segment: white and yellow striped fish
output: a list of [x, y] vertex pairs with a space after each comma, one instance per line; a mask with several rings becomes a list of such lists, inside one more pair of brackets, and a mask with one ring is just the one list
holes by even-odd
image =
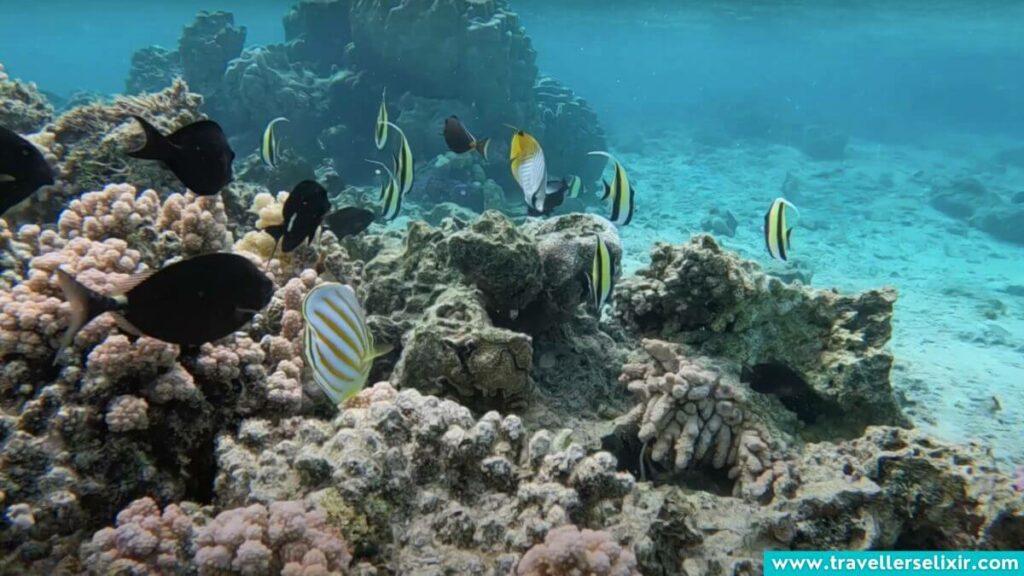
[[787, 260], [790, 247], [790, 239], [793, 227], [788, 220], [787, 208], [792, 208], [799, 216], [799, 212], [794, 205], [784, 198], [780, 197], [774, 200], [765, 215], [764, 230], [766, 248], [771, 256], [776, 259]]
[[402, 129], [393, 123], [389, 122], [387, 124], [393, 128], [399, 133], [401, 138], [399, 151], [396, 157], [395, 172], [395, 176], [400, 186], [401, 194], [407, 194], [412, 187], [414, 176], [414, 162], [412, 153], [407, 139]]
[[271, 168], [276, 168], [277, 162], [279, 158], [278, 142], [274, 126], [280, 122], [288, 122], [288, 119], [284, 117], [277, 117], [270, 121], [264, 130], [261, 142], [260, 155], [262, 160], [265, 165]]
[[[366, 159], [369, 162], [381, 166], [385, 171], [387, 178], [382, 186], [379, 198], [382, 202], [381, 217], [383, 221], [388, 222], [395, 219], [399, 214], [401, 210], [403, 195], [399, 184], [393, 172], [388, 168], [386, 164], [373, 160]], [[396, 168], [399, 161], [396, 155], [395, 160]]]
[[386, 145], [388, 133], [388, 114], [386, 104], [386, 88], [382, 90], [382, 97], [377, 119], [375, 126], [374, 141], [378, 150], [382, 150]]
[[510, 162], [512, 175], [523, 191], [526, 203], [536, 211], [543, 211], [546, 194], [547, 174], [545, 156], [539, 143], [532, 135], [521, 130], [517, 130], [513, 136], [510, 146]]
[[602, 199], [611, 199], [612, 205], [612, 212], [610, 220], [618, 226], [624, 226], [629, 224], [634, 214], [634, 191], [629, 181], [628, 175], [622, 165], [610, 153], [603, 151], [594, 151], [587, 154], [603, 156], [611, 160], [614, 166], [614, 176], [611, 186], [605, 180], [604, 185], [605, 191]]
[[597, 311], [598, 315], [611, 296], [614, 286], [614, 276], [615, 268], [609, 248], [600, 235], [595, 234], [595, 240], [596, 244], [591, 273], [588, 276], [593, 302]]
[[306, 323], [304, 336], [305, 358], [311, 369], [316, 382], [333, 403], [339, 404], [357, 393], [364, 387], [375, 358], [388, 351], [375, 349], [372, 333], [367, 326], [365, 314], [351, 286], [335, 283], [323, 283], [310, 291], [303, 300], [302, 313]]

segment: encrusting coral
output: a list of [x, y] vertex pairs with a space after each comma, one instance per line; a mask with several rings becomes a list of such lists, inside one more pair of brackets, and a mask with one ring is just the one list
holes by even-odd
[[134, 501], [118, 514], [116, 526], [104, 528], [95, 533], [90, 541], [83, 544], [80, 555], [89, 574], [167, 574], [211, 576], [223, 574], [305, 576], [322, 576], [345, 573], [352, 558], [338, 529], [328, 525], [325, 513], [300, 501], [281, 501], [265, 506], [261, 504], [225, 510], [213, 518], [206, 517], [204, 510], [193, 504], [169, 505], [162, 511], [155, 501], [148, 497]]
[[605, 532], [586, 529], [582, 530], [572, 524], [552, 529], [548, 532], [543, 543], [534, 545], [521, 559], [516, 570], [517, 576], [571, 576], [581, 574], [597, 576], [639, 576], [636, 557], [627, 549], [622, 548]]
[[651, 265], [619, 284], [614, 296], [614, 315], [629, 329], [646, 336], [690, 344], [706, 355], [727, 358], [740, 363], [753, 389], [774, 393], [808, 424], [825, 423], [830, 430], [825, 434], [855, 435], [868, 424], [907, 424], [896, 402], [889, 377], [894, 357], [885, 347], [892, 333], [891, 318], [896, 295], [894, 289], [871, 290], [852, 296], [786, 284], [761, 272], [756, 265], [721, 249], [709, 235], [699, 235], [679, 246], [657, 244], [651, 251]]

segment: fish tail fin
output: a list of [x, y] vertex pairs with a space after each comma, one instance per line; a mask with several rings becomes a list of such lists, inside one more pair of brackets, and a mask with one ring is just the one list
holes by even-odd
[[483, 138], [475, 142], [475, 148], [478, 153], [482, 156], [485, 162], [488, 160], [487, 153], [488, 147], [490, 142], [490, 138]]
[[127, 153], [128, 156], [141, 159], [156, 160], [165, 160], [173, 154], [174, 146], [157, 128], [140, 116], [134, 115], [133, 117], [141, 126], [145, 135], [145, 142], [142, 148]]
[[273, 237], [275, 241], [279, 241], [284, 234], [285, 228], [283, 224], [274, 225], [267, 226], [261, 230]]
[[88, 288], [76, 280], [62, 269], [56, 269], [58, 284], [71, 307], [71, 316], [67, 330], [61, 339], [59, 348], [54, 359], [55, 364], [62, 351], [70, 345], [78, 332], [93, 319], [106, 312], [114, 310], [118, 307], [113, 299], [98, 293]]

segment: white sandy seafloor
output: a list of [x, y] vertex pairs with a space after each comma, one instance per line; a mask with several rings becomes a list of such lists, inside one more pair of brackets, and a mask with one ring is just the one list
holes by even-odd
[[649, 247], [656, 241], [678, 243], [701, 231], [700, 223], [712, 207], [731, 210], [739, 222], [736, 236], [716, 238], [725, 246], [770, 268], [774, 267], [763, 247], [763, 217], [771, 200], [779, 195], [788, 172], [798, 179], [801, 187], [790, 198], [799, 207], [801, 220], [792, 234], [791, 260], [813, 271], [812, 287], [834, 287], [844, 292], [891, 284], [899, 290], [891, 347], [896, 359], [892, 380], [906, 412], [918, 427], [952, 441], [976, 440], [991, 448], [1006, 467], [1024, 461], [1024, 247], [1003, 242], [933, 209], [928, 200], [932, 177], [974, 177], [993, 189], [1024, 191], [1024, 170], [996, 166], [988, 161], [994, 151], [966, 141], [950, 141], [948, 151], [852, 141], [843, 161], [813, 161], [791, 147], [750, 143], [724, 148], [701, 146], [685, 136], [667, 135], [647, 138], [643, 150], [617, 150], [637, 189], [635, 222], [620, 230], [625, 250], [624, 274], [630, 274], [649, 261]]

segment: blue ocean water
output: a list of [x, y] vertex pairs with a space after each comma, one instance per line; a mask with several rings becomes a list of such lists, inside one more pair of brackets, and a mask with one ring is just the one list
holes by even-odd
[[[535, 53], [539, 76], [558, 80], [554, 89], [540, 81], [536, 93], [558, 93], [524, 112], [503, 82], [524, 76], [521, 54], [478, 64], [479, 51], [438, 38], [417, 38], [433, 28], [394, 30], [374, 21], [363, 30], [319, 30], [315, 21], [305, 23], [310, 41], [286, 46], [282, 19], [295, 1], [191, 0], [168, 2], [50, 0], [28, 3], [0, 0], [0, 63], [9, 77], [33, 83], [56, 103], [83, 94], [108, 102], [125, 92], [134, 52], [155, 44], [172, 50], [199, 11], [226, 11], [247, 31], [243, 50], [207, 79], [205, 113], [222, 124], [235, 154], [235, 176], [273, 194], [291, 188], [301, 175], [344, 188], [340, 181], [361, 187], [355, 197], [376, 201], [384, 175], [363, 160], [384, 157], [371, 137], [381, 96], [378, 87], [386, 87], [391, 119], [403, 125], [416, 157], [416, 187], [395, 221], [376, 227], [396, 238], [415, 219], [436, 219], [434, 204], [459, 203], [458, 220], [500, 198], [500, 209], [521, 221], [527, 214], [521, 190], [508, 169], [510, 124], [526, 118], [545, 144], [552, 178], [591, 171], [582, 198], [555, 209], [555, 213], [584, 212], [609, 217], [608, 209], [595, 198], [601, 178], [613, 180], [611, 167], [598, 174], [584, 146], [605, 141], [635, 186], [635, 216], [619, 227], [624, 277], [648, 266], [652, 245], [685, 243], [696, 234], [711, 233], [721, 245], [778, 277], [845, 294], [890, 285], [899, 291], [889, 347], [895, 358], [891, 381], [899, 405], [917, 428], [951, 442], [979, 442], [1009, 471], [1024, 460], [1024, 251], [1024, 2], [644, 2], [507, 0]], [[797, 207], [788, 262], [772, 258], [765, 246], [765, 212], [781, 196]], [[476, 136], [492, 138], [489, 159], [455, 160], [439, 134], [448, 114], [461, 115]], [[266, 123], [281, 115], [282, 169], [262, 167], [259, 154]], [[503, 2], [483, 0], [438, 1], [473, 15], [474, 24], [487, 23]], [[247, 205], [234, 207], [236, 241], [264, 215]], [[351, 0], [362, 8], [410, 4], [406, 0]], [[52, 208], [45, 206], [16, 221], [54, 228], [57, 222], [24, 220]], [[594, 113], [551, 120], [573, 105]], [[478, 183], [488, 179], [499, 191], [485, 198]], [[514, 322], [519, 310], [501, 310]], [[504, 31], [499, 46], [518, 32]]]

